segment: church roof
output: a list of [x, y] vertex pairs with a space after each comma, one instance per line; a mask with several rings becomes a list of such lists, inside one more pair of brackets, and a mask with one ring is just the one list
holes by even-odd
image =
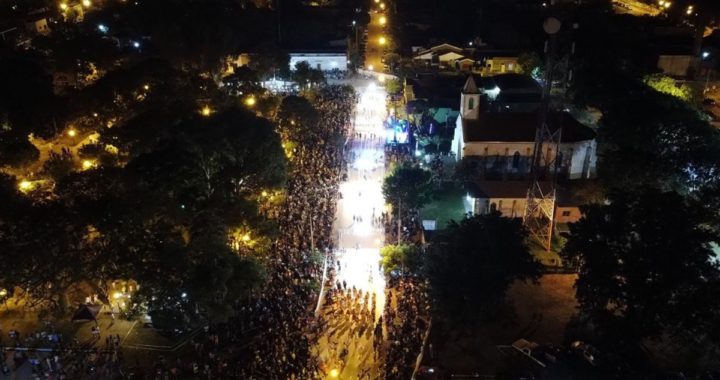
[[[496, 113], [480, 113], [477, 119], [462, 119], [464, 142], [534, 142], [536, 128], [539, 121], [539, 116], [538, 112], [516, 113], [494, 112]], [[560, 126], [562, 116], [562, 131], [561, 142], [568, 143], [594, 140], [596, 134], [593, 130], [578, 121], [568, 113], [553, 112], [548, 114], [547, 122], [551, 132], [555, 132]]]
[[468, 79], [463, 88], [462, 92], [466, 94], [479, 94], [479, 91], [474, 79], [474, 78], [471, 74], [468, 78]]

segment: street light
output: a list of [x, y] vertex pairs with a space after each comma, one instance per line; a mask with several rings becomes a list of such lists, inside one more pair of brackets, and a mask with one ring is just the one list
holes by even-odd
[[330, 372], [330, 376], [334, 378], [338, 377], [339, 373], [340, 372], [336, 369], [332, 369]]
[[385, 9], [385, 5], [386, 4], [382, 3], [380, 4], [380, 8], [384, 10]]
[[70, 130], [69, 132], [68, 130], [68, 134], [70, 137], [74, 137], [76, 135], [76, 131], [74, 130]]
[[379, 40], [380, 45], [385, 45], [386, 43], [386, 38], [384, 37], [380, 37]]
[[19, 185], [20, 189], [26, 190], [30, 188], [32, 184], [31, 182], [27, 181], [21, 181]]
[[83, 0], [83, 5], [86, 7], [90, 7], [91, 3], [90, 0]]
[[67, 5], [66, 3], [62, 3], [61, 2], [60, 7], [62, 10], [66, 10], [68, 6]]
[[373, 65], [369, 65], [368, 68], [369, 71], [373, 71], [374, 69]]
[[205, 106], [202, 110], [201, 112], [203, 116], [209, 116], [211, 113], [211, 109], [207, 106]]
[[148, 86], [147, 84], [143, 86], [144, 90], [147, 90], [145, 91], [149, 90], [150, 86], [149, 88], [149, 84]]
[[87, 169], [91, 168], [93, 164], [92, 163], [92, 162], [88, 160], [84, 160], [82, 166], [83, 164], [83, 168]]
[[385, 18], [384, 16], [380, 18], [380, 23], [383, 25], [387, 24], [386, 23], [386, 16]]
[[247, 99], [246, 102], [247, 105], [252, 106], [254, 105], [256, 101], [255, 101], [254, 97], [251, 97]]

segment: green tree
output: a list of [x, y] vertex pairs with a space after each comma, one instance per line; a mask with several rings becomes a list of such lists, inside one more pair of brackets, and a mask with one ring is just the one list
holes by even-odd
[[386, 81], [386, 89], [387, 93], [392, 95], [396, 95], [402, 92], [403, 90], [403, 86], [402, 82], [398, 79], [390, 79]]
[[674, 79], [663, 74], [651, 74], [653, 75], [648, 75], [643, 78], [643, 82], [652, 88], [660, 92], [674, 96], [690, 104], [699, 105], [703, 97], [701, 93], [685, 83], [679, 86], [676, 85], [676, 81]]
[[432, 174], [427, 170], [407, 164], [403, 164], [390, 173], [384, 180], [382, 187], [382, 191], [385, 198], [388, 202], [399, 207], [405, 207], [412, 210], [420, 208], [432, 200], [434, 193], [434, 186], [432, 182]]
[[30, 141], [21, 139], [9, 143], [2, 147], [0, 151], [0, 162], [2, 165], [10, 167], [14, 169], [22, 169], [36, 162], [40, 156], [40, 152]]
[[578, 266], [580, 273], [575, 285], [581, 312], [591, 318], [608, 339], [624, 343], [634, 344], [645, 338], [657, 338], [671, 329], [690, 331], [696, 336], [702, 336], [708, 321], [720, 319], [720, 308], [712, 299], [717, 296], [720, 288], [720, 270], [711, 246], [719, 237], [706, 223], [713, 211], [706, 208], [690, 206], [678, 193], [647, 189], [639, 192], [610, 194], [610, 204], [593, 204], [580, 207], [584, 215], [580, 221], [571, 225], [571, 234], [562, 254], [570, 262]]
[[503, 217], [498, 212], [487, 215], [478, 215], [465, 218], [459, 222], [451, 221], [446, 229], [439, 231], [431, 244], [427, 248], [422, 272], [428, 280], [430, 293], [436, 304], [437, 312], [453, 319], [465, 319], [475, 321], [496, 309], [505, 301], [507, 290], [516, 281], [536, 281], [540, 274], [540, 264], [534, 260], [526, 245], [527, 233], [520, 219]]
[[536, 78], [540, 78], [542, 75], [541, 71], [542, 69], [542, 62], [540, 58], [537, 53], [533, 52], [525, 52], [518, 55], [517, 64], [519, 69], [519, 73], [524, 74], [531, 75]]
[[382, 248], [380, 252], [381, 259], [380, 263], [386, 276], [392, 272], [398, 270], [404, 273], [407, 272], [417, 274], [422, 266], [422, 250], [418, 246], [409, 244], [400, 244], [396, 245], [387, 245]]
[[306, 136], [312, 134], [317, 131], [320, 124], [320, 116], [318, 112], [315, 108], [306, 98], [297, 96], [288, 96], [283, 99], [278, 112], [278, 117], [282, 133], [288, 139], [292, 141], [300, 141]]

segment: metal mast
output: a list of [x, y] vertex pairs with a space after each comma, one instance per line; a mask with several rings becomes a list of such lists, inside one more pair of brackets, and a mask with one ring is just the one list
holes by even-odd
[[[536, 131], [531, 167], [531, 181], [528, 188], [525, 211], [523, 220], [531, 235], [549, 252], [551, 244], [555, 208], [557, 169], [562, 163], [557, 162], [561, 141], [565, 94], [568, 81], [572, 74], [569, 70], [569, 59], [574, 50], [574, 43], [570, 40], [571, 28], [566, 27], [561, 34], [562, 22], [556, 18], [552, 17], [544, 21], [543, 28], [549, 36], [549, 40], [545, 44], [546, 63], [544, 77], [539, 119]], [[551, 95], [553, 83], [558, 78], [561, 82], [561, 91], [554, 104]], [[576, 29], [578, 24], [573, 24], [571, 29]], [[553, 0], [551, 6], [556, 5]]]

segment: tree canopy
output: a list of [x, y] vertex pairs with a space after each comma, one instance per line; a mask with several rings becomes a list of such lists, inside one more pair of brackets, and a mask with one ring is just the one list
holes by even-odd
[[438, 231], [431, 244], [427, 247], [422, 273], [428, 279], [430, 293], [435, 302], [438, 313], [455, 318], [467, 318], [474, 321], [501, 305], [505, 299], [508, 288], [516, 281], [535, 281], [539, 276], [540, 264], [534, 260], [526, 244], [527, 233], [520, 219], [503, 217], [498, 212], [487, 215], [477, 215], [464, 218], [459, 222], [451, 221], [445, 230]]
[[609, 196], [610, 204], [592, 204], [581, 207], [584, 217], [578, 222], [570, 225], [571, 233], [563, 253], [565, 258], [579, 267], [579, 276], [576, 282], [577, 296], [582, 313], [590, 317], [611, 340], [634, 343], [644, 338], [659, 338], [668, 328], [693, 332], [698, 336], [708, 333], [705, 329], [710, 321], [720, 319], [720, 308], [711, 300], [718, 296], [720, 285], [720, 270], [712, 248], [719, 236], [705, 222], [712, 210], [690, 206], [682, 196], [674, 192], [663, 192], [652, 188], [636, 192], [613, 193]]
[[416, 209], [421, 207], [431, 201], [434, 194], [434, 185], [432, 182], [432, 173], [424, 169], [406, 163], [396, 167], [390, 174], [385, 177], [382, 187], [382, 191], [386, 201], [394, 205], [400, 205], [409, 209]]

